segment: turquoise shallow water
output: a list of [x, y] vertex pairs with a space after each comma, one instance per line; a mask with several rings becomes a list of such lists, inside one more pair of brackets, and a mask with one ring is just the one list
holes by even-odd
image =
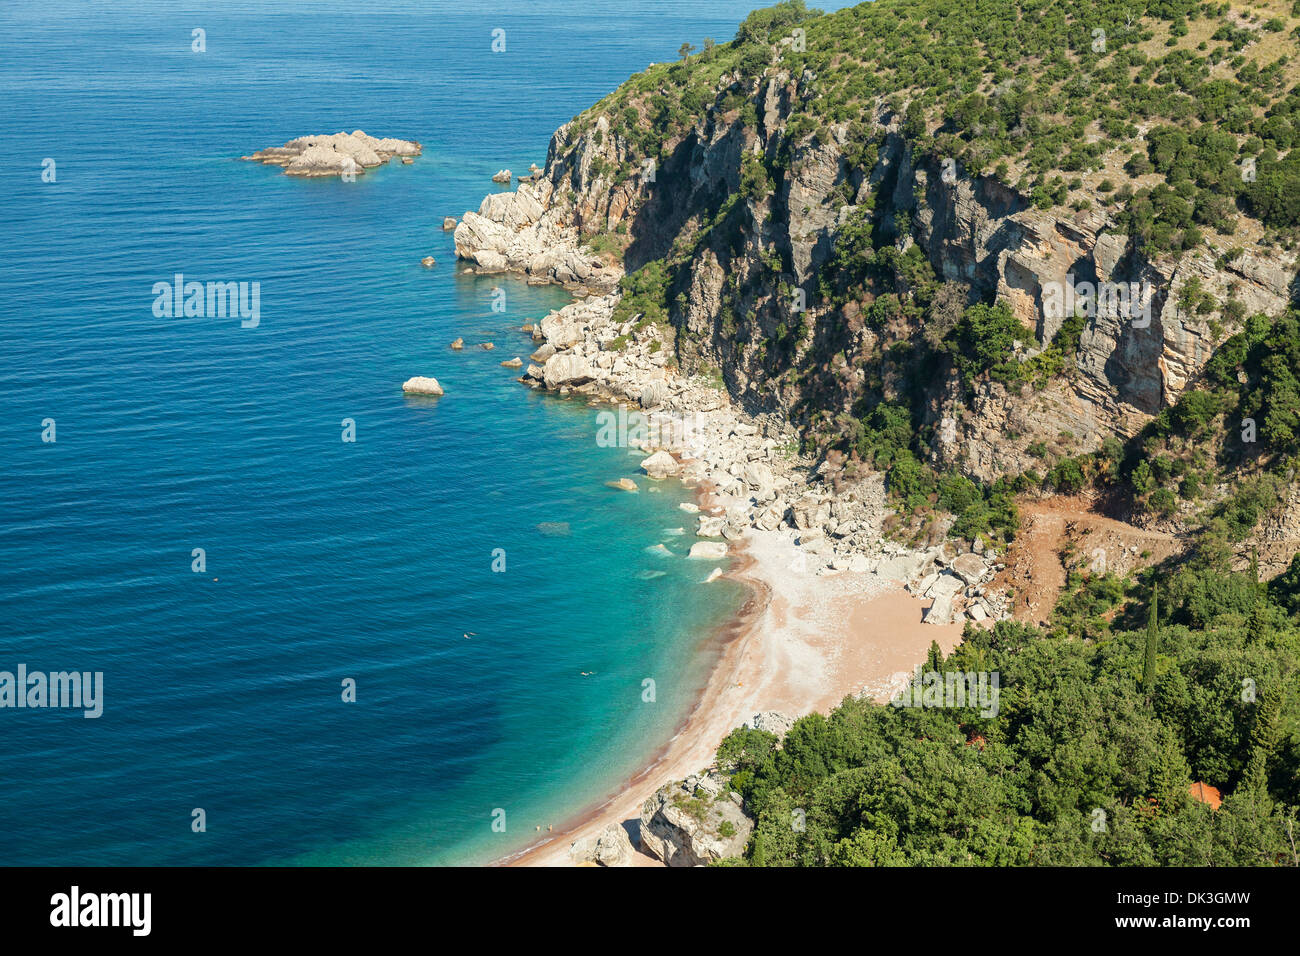
[[[749, 4], [621, 3], [601, 11], [568, 1], [500, 10], [481, 4], [232, 4], [216, 9], [159, 4], [58, 3], [0, 12], [0, 139], [5, 151], [0, 289], [5, 306], [0, 373], [0, 669], [103, 671], [104, 716], [49, 710], [0, 710], [0, 834], [9, 864], [451, 863], [484, 861], [517, 849], [576, 804], [598, 800], [645, 762], [684, 717], [707, 672], [709, 637], [743, 598], [735, 584], [700, 585], [709, 567], [683, 560], [690, 528], [680, 486], [630, 496], [603, 483], [636, 472], [637, 455], [596, 446], [595, 409], [524, 390], [498, 362], [532, 348], [517, 327], [568, 301], [559, 290], [457, 275], [442, 218], [477, 206], [495, 169], [543, 162], [551, 130], [651, 60], [671, 57], [683, 39], [728, 38]], [[233, 157], [307, 133], [357, 128], [424, 142], [424, 157], [343, 182], [295, 180]], [[260, 282], [260, 326], [247, 330], [231, 319], [154, 317], [152, 286], [180, 272], [193, 279]], [[413, 374], [437, 375], [449, 393], [439, 401], [404, 398], [399, 383]], [[190, 52], [192, 28], [206, 29], [207, 53]], [[506, 29], [507, 53], [491, 54], [491, 30]], [[206, 573], [191, 572], [192, 548], [206, 549]], [[506, 289], [506, 312], [490, 310], [494, 286]], [[191, 832], [192, 809], [206, 811], [207, 832]], [[43, 159], [56, 160], [57, 182], [41, 182]], [[44, 419], [56, 420], [57, 442], [40, 441]], [[341, 701], [343, 679], [356, 680], [357, 702]], [[356, 421], [356, 442], [341, 441], [343, 419]], [[493, 549], [505, 549], [506, 572], [492, 572]], [[644, 679], [656, 681], [656, 702], [642, 702]], [[645, 549], [662, 542], [679, 556], [659, 558]], [[459, 334], [472, 347], [454, 354], [445, 345]], [[491, 829], [496, 809], [506, 811], [505, 833]]]

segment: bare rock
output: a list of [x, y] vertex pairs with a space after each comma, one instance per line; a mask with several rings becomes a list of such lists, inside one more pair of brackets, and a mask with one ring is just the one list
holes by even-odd
[[635, 850], [626, 829], [619, 824], [612, 824], [595, 837], [589, 837], [572, 844], [569, 851], [570, 859], [576, 864], [592, 863], [608, 867], [632, 866]]
[[951, 570], [968, 585], [973, 585], [979, 583], [987, 572], [987, 566], [984, 559], [973, 553], [968, 553], [957, 556], [952, 562]]
[[419, 376], [408, 379], [402, 386], [404, 393], [425, 395], [442, 396], [444, 391], [436, 379], [432, 377]]
[[555, 354], [546, 361], [543, 367], [543, 380], [548, 389], [557, 389], [563, 386], [574, 386], [586, 383], [592, 379], [593, 372], [586, 358], [580, 355], [569, 353]]
[[700, 541], [693, 544], [688, 554], [688, 558], [697, 559], [718, 560], [726, 557], [728, 550], [728, 546], [725, 542], [707, 541]]
[[954, 616], [953, 599], [952, 595], [944, 595], [934, 599], [932, 606], [926, 611], [924, 622], [939, 625], [953, 624]]
[[672, 867], [701, 866], [716, 860], [741, 856], [753, 830], [753, 823], [733, 800], [721, 793], [711, 793], [712, 788], [700, 787], [697, 779], [697, 787], [688, 789], [686, 782], [667, 784], [643, 804], [641, 812], [641, 843], [644, 851]]
[[660, 450], [641, 461], [640, 465], [652, 479], [658, 480], [679, 475], [682, 467], [668, 451]]
[[792, 727], [796, 719], [780, 712], [770, 711], [758, 713], [741, 725], [746, 728], [759, 730], [774, 734], [779, 738], [783, 738]]
[[372, 137], [360, 130], [351, 133], [341, 132], [330, 135], [312, 135], [295, 138], [282, 146], [258, 151], [243, 159], [284, 167], [286, 174], [306, 177], [329, 176], [350, 176], [385, 163], [395, 156], [401, 156], [404, 162], [421, 153], [423, 149], [418, 142]]

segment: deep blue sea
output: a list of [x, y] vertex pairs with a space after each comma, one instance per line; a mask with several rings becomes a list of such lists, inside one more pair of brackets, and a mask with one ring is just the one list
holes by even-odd
[[[596, 408], [528, 391], [500, 361], [533, 349], [518, 327], [569, 301], [565, 293], [511, 279], [459, 276], [442, 218], [477, 207], [496, 170], [544, 163], [551, 131], [651, 61], [673, 58], [682, 41], [729, 40], [751, 1], [300, 3], [62, 2], [0, 6], [0, 302], [0, 670], [103, 672], [103, 716], [53, 709], [0, 709], [0, 862], [11, 864], [467, 863], [496, 859], [613, 791], [671, 737], [707, 676], [713, 634], [744, 598], [737, 584], [701, 582], [712, 566], [684, 560], [693, 521], [677, 507], [689, 494], [673, 482], [632, 496], [603, 483], [637, 473], [638, 454], [596, 445]], [[301, 135], [359, 129], [425, 144], [414, 165], [390, 164], [350, 182], [298, 179], [236, 157]], [[152, 286], [179, 273], [191, 279], [260, 282], [260, 320], [155, 317]], [[404, 398], [400, 383], [417, 374], [437, 376], [448, 393], [438, 400]], [[491, 310], [493, 287], [506, 290], [506, 311]], [[491, 52], [494, 29], [505, 30], [506, 52]], [[192, 52], [193, 29], [205, 30], [206, 52]], [[643, 703], [644, 679], [655, 680], [656, 702]], [[355, 422], [355, 442], [342, 441], [343, 419]], [[356, 702], [343, 701], [344, 680], [356, 681]]]

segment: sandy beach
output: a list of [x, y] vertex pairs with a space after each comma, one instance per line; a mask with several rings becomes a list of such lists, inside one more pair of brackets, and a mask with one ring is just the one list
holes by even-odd
[[[793, 717], [832, 710], [845, 696], [865, 691], [878, 700], [887, 700], [893, 683], [923, 662], [932, 640], [948, 652], [961, 640], [962, 624], [938, 625], [922, 623], [927, 603], [871, 572], [814, 573], [801, 567], [798, 548], [786, 533], [753, 530], [736, 553], [729, 576], [746, 584], [752, 592], [747, 605], [720, 640], [726, 642], [710, 679], [692, 713], [658, 758], [595, 810], [574, 806], [574, 816], [541, 842], [502, 863], [509, 865], [574, 866], [568, 850], [575, 841], [639, 818], [641, 804], [661, 785], [711, 765], [717, 746], [730, 731], [762, 711], [778, 711]], [[634, 865], [662, 866], [659, 860], [637, 852]]]

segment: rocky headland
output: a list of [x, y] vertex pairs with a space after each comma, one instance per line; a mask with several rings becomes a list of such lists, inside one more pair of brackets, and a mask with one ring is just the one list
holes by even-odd
[[[1046, 505], [1066, 495], [1039, 471], [1122, 456], [1207, 379], [1211, 359], [1253, 314], [1278, 315], [1298, 296], [1296, 245], [1236, 206], [1177, 241], [1156, 240], [1132, 209], [1165, 181], [1143, 158], [1148, 144], [1098, 147], [1056, 199], [1017, 154], [997, 165], [957, 162], [952, 127], [901, 92], [875, 92], [854, 74], [852, 122], [816, 104], [845, 95], [779, 45], [750, 51], [752, 63], [711, 73], [681, 103], [670, 79], [709, 57], [642, 74], [553, 134], [545, 167], [510, 191], [489, 195], [454, 228], [455, 252], [469, 272], [516, 274], [569, 288], [578, 300], [527, 328], [535, 346], [520, 382], [618, 409], [618, 442], [644, 452], [640, 469], [649, 481], [675, 479], [696, 490], [694, 558], [750, 565], [738, 574], [771, 602], [758, 638], [745, 645], [700, 706], [714, 722], [604, 809], [599, 830], [578, 829], [567, 860], [623, 865], [647, 854], [668, 865], [700, 865], [736, 855], [745, 847], [743, 809], [713, 759], [721, 725], [772, 704], [797, 715], [834, 705], [834, 691], [890, 697], [890, 668], [877, 661], [854, 672], [876, 682], [864, 687], [831, 662], [914, 638], [903, 615], [888, 636], [874, 606], [866, 629], [845, 628], [855, 596], [877, 598], [901, 587], [925, 602], [923, 631], [941, 637], [1010, 617], [1049, 576], [1009, 564], [1019, 538], [953, 533], [955, 515], [937, 515], [935, 491], [902, 509], [885, 476], [899, 448], [936, 481], [957, 475], [983, 494], [1004, 478], [1024, 503]], [[1120, 500], [1090, 545], [1121, 571], [1150, 554], [1131, 533], [1139, 527], [1164, 555], [1177, 553], [1203, 516], [1233, 495], [1233, 481], [1220, 477], [1159, 515], [1136, 495]], [[1300, 488], [1290, 474], [1279, 503], [1260, 519], [1261, 565], [1279, 571], [1300, 531]], [[1048, 614], [1065, 576], [1058, 523], [1068, 534], [1077, 512], [1031, 522], [1024, 551], [1042, 550], [1056, 579], [1038, 596]], [[1083, 311], [1059, 302], [1077, 287], [1143, 290], [1137, 312], [1098, 298]], [[995, 309], [1012, 327], [997, 356], [985, 356], [972, 314]], [[928, 641], [890, 658], [894, 675], [923, 661]], [[809, 644], [809, 620], [842, 638], [831, 648]], [[928, 513], [897, 538], [902, 511]], [[640, 835], [640, 854], [627, 854], [628, 830]], [[883, 433], [894, 427], [908, 432], [893, 448]], [[881, 420], [878, 409], [893, 409], [904, 421]], [[799, 676], [776, 688], [782, 667]]]

